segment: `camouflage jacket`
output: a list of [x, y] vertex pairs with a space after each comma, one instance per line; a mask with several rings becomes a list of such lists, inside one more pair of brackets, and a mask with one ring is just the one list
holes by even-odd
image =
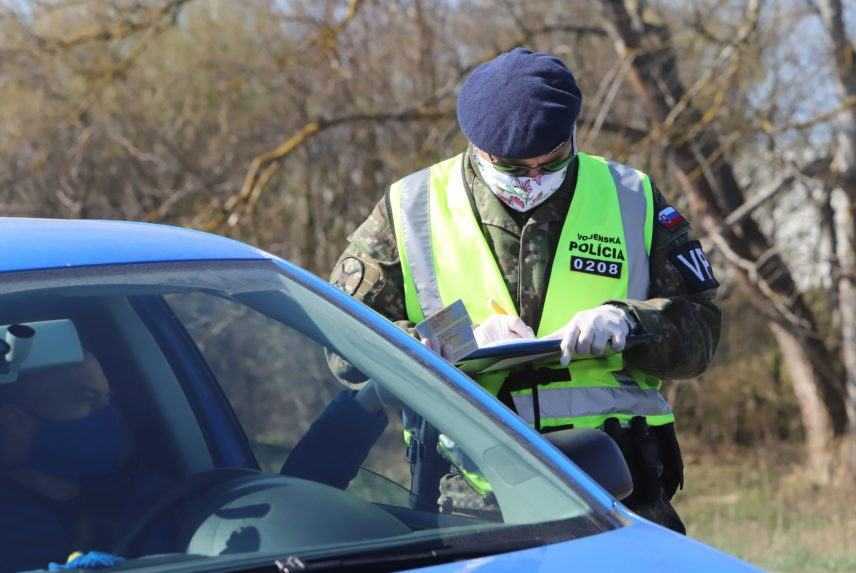
[[[685, 263], [692, 248], [697, 248], [688, 223], [669, 207], [662, 195], [654, 189], [654, 227], [651, 250], [649, 299], [609, 301], [628, 310], [636, 320], [639, 329], [656, 337], [657, 342], [635, 347], [624, 353], [627, 364], [663, 378], [685, 378], [700, 374], [709, 364], [719, 339], [721, 315], [712, 300], [717, 284], [714, 278], [701, 282], [689, 268], [683, 268], [677, 255], [684, 254]], [[465, 172], [465, 180], [470, 199], [521, 318], [534, 329], [539, 322], [554, 254], [575, 187], [578, 164], [574, 161], [561, 188], [542, 204], [526, 214], [507, 209], [486, 186], [470, 161]], [[374, 208], [370, 215], [349, 237], [349, 245], [339, 258], [331, 275], [331, 282], [407, 330], [414, 325], [407, 320], [402, 273], [388, 202], [385, 196]], [[334, 371], [347, 380], [348, 374], [331, 361]], [[665, 212], [668, 217], [658, 223], [657, 216]]]

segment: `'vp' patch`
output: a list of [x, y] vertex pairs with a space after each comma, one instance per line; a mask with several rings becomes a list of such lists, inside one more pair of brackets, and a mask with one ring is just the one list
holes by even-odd
[[681, 274], [688, 289], [692, 294], [717, 287], [719, 283], [714, 276], [712, 267], [705, 255], [699, 241], [690, 241], [675, 248], [670, 254], [670, 260]]

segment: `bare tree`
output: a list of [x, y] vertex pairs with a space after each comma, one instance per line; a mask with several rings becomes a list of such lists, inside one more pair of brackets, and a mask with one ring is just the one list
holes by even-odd
[[[832, 190], [829, 204], [833, 213], [831, 220], [834, 226], [834, 272], [840, 316], [841, 356], [844, 368], [845, 386], [844, 400], [848, 419], [847, 435], [851, 438], [842, 442], [844, 449], [842, 453], [851, 468], [856, 468], [856, 112], [852, 108], [845, 111], [838, 117], [833, 147], [830, 153], [830, 160], [821, 178]], [[844, 101], [856, 99], [856, 47], [848, 35], [843, 4], [840, 0], [820, 0], [819, 12], [831, 44], [840, 95]]]
[[[735, 167], [721, 151], [727, 147], [721, 135], [695, 104], [694, 99], [720, 66], [714, 66], [687, 90], [680, 76], [678, 61], [669, 26], [644, 7], [645, 3], [632, 0], [602, 0], [605, 21], [617, 51], [622, 58], [633, 58], [630, 70], [631, 85], [642, 103], [679, 182], [701, 227], [737, 272], [741, 282], [761, 310], [771, 319], [770, 327], [781, 348], [800, 407], [806, 432], [810, 466], [819, 481], [830, 479], [836, 463], [835, 451], [838, 444], [854, 439], [845, 407], [845, 388], [837, 374], [829, 367], [836, 359], [817, 333], [817, 321], [799, 289], [788, 266], [776, 249], [775, 244], [750, 215], [728, 220], [728, 216], [747, 204], [747, 196], [735, 173]], [[731, 41], [722, 48], [716, 60], [724, 62], [733, 57], [755, 32], [761, 8], [759, 0], [749, 0], [743, 22]]]

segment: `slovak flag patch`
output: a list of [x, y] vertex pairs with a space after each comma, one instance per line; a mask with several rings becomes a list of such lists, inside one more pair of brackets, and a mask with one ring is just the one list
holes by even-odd
[[660, 225], [669, 231], [673, 230], [685, 222], [684, 217], [674, 208], [670, 206], [667, 206], [660, 211], [657, 216], [657, 220]]

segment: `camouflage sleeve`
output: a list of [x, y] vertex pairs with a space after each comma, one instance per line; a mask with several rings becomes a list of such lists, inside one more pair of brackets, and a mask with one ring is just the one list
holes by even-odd
[[711, 360], [719, 340], [721, 315], [713, 300], [718, 284], [698, 241], [694, 238], [688, 222], [668, 204], [662, 195], [654, 189], [654, 226], [651, 250], [649, 299], [642, 301], [635, 300], [613, 301], [631, 312], [641, 332], [654, 335], [655, 342], [629, 349], [624, 355], [628, 365], [663, 378], [686, 378], [699, 375], [706, 369]]
[[378, 202], [367, 219], [348, 237], [349, 244], [338, 260], [331, 274], [330, 282], [348, 294], [361, 301], [394, 322], [406, 321], [403, 279], [394, 232], [386, 198]]
[[[336, 262], [330, 277], [330, 282], [346, 293], [361, 301], [412, 334], [414, 325], [406, 319], [403, 279], [394, 232], [386, 198], [385, 196], [373, 209], [369, 216], [348, 238], [349, 244]], [[337, 355], [328, 353], [328, 362], [334, 374], [345, 382], [356, 383], [364, 381], [365, 377]]]

